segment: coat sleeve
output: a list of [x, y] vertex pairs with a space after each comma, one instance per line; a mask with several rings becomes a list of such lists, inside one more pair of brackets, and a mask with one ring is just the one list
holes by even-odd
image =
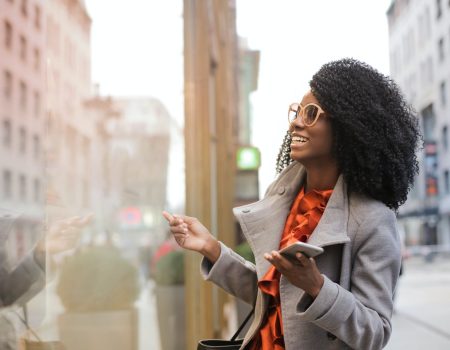
[[217, 261], [213, 265], [208, 259], [203, 258], [201, 262], [201, 274], [205, 280], [213, 282], [227, 292], [249, 304], [253, 305], [257, 294], [257, 278], [255, 266], [254, 264], [246, 260], [238, 254], [221, 242], [219, 242], [221, 247], [221, 252]]
[[361, 241], [354, 243], [356, 248], [353, 267], [351, 274], [351, 286], [349, 291], [325, 277], [324, 284], [318, 296], [313, 300], [308, 296], [303, 296], [297, 306], [297, 311], [303, 319], [309, 321], [326, 330], [353, 348], [369, 350], [382, 349], [388, 342], [391, 332], [391, 319], [393, 308], [393, 295], [399, 275], [401, 260], [400, 245], [394, 213], [389, 210], [389, 214], [384, 213], [381, 220], [366, 220], [362, 222], [355, 239], [360, 237]]
[[14, 304], [23, 305], [41, 291], [45, 284], [45, 258], [40, 257], [33, 249], [12, 271], [7, 271], [6, 269], [2, 269], [0, 279], [0, 293], [1, 303], [5, 306]]

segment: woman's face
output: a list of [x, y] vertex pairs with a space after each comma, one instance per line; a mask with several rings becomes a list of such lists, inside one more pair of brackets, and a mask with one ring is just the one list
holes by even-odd
[[[308, 127], [303, 124], [302, 118], [298, 117], [291, 123], [289, 130], [292, 135], [291, 150], [290, 157], [306, 166], [316, 164], [318, 165], [329, 161], [332, 157], [332, 147], [333, 143], [332, 136], [332, 130], [330, 121], [326, 114], [322, 113], [314, 125]], [[310, 90], [304, 96], [301, 102], [302, 107], [310, 103], [314, 103], [320, 106], [320, 104]], [[297, 139], [300, 137], [301, 141]]]

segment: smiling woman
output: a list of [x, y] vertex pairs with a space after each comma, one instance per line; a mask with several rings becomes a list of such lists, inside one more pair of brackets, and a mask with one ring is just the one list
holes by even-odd
[[[393, 297], [400, 270], [400, 243], [394, 211], [404, 202], [417, 170], [416, 150], [420, 140], [417, 120], [393, 81], [366, 64], [353, 59], [341, 59], [324, 65], [312, 78], [309, 90], [298, 103], [289, 107], [289, 127], [277, 160], [278, 178], [270, 185], [262, 201], [232, 209], [255, 255], [255, 264], [245, 260], [219, 241], [196, 218], [163, 213], [180, 247], [200, 252], [204, 257], [201, 267], [204, 278], [213, 282], [240, 299], [255, 306], [255, 316], [240, 349], [363, 349], [372, 350], [384, 348], [390, 338]], [[292, 259], [282, 256], [278, 250], [300, 241], [323, 248], [323, 253], [315, 258], [309, 258], [299, 253]]]

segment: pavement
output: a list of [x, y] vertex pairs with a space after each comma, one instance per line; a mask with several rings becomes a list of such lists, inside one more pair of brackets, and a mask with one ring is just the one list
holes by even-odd
[[395, 302], [395, 311], [392, 322], [393, 330], [390, 341], [385, 349], [392, 350], [401, 350], [405, 349], [412, 350], [426, 349], [433, 350], [450, 350], [450, 257], [437, 255], [431, 263], [422, 257], [414, 257], [406, 260], [404, 266], [404, 273], [400, 279]]
[[[404, 274], [400, 277], [395, 303], [395, 312], [392, 319], [393, 331], [390, 341], [385, 349], [392, 350], [424, 350], [450, 350], [450, 256], [435, 256], [433, 261], [428, 261], [422, 257], [413, 257], [406, 260], [404, 266]], [[58, 339], [58, 331], [54, 324], [58, 314], [63, 313], [63, 308], [55, 294], [55, 283], [50, 283], [44, 292], [29, 304], [30, 318], [41, 338], [48, 340]], [[142, 289], [141, 294], [136, 306], [139, 311], [139, 331], [138, 350], [161, 350], [156, 310], [156, 305], [153, 282], [149, 281]], [[45, 313], [45, 319], [33, 319], [33, 315]]]

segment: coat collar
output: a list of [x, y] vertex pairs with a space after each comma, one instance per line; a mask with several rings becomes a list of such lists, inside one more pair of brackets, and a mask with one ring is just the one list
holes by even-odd
[[[278, 249], [285, 222], [290, 210], [291, 205], [305, 181], [306, 175], [305, 168], [299, 163], [295, 161], [285, 168], [279, 176], [269, 187], [264, 198], [251, 204], [233, 208], [233, 212], [239, 223], [254, 253], [256, 262], [258, 278], [261, 278], [271, 265], [264, 259], [263, 254]], [[347, 232], [348, 215], [349, 211], [347, 189], [342, 175], [340, 175], [334, 188], [321, 219], [310, 238], [308, 243], [322, 247], [335, 244], [350, 242]]]

